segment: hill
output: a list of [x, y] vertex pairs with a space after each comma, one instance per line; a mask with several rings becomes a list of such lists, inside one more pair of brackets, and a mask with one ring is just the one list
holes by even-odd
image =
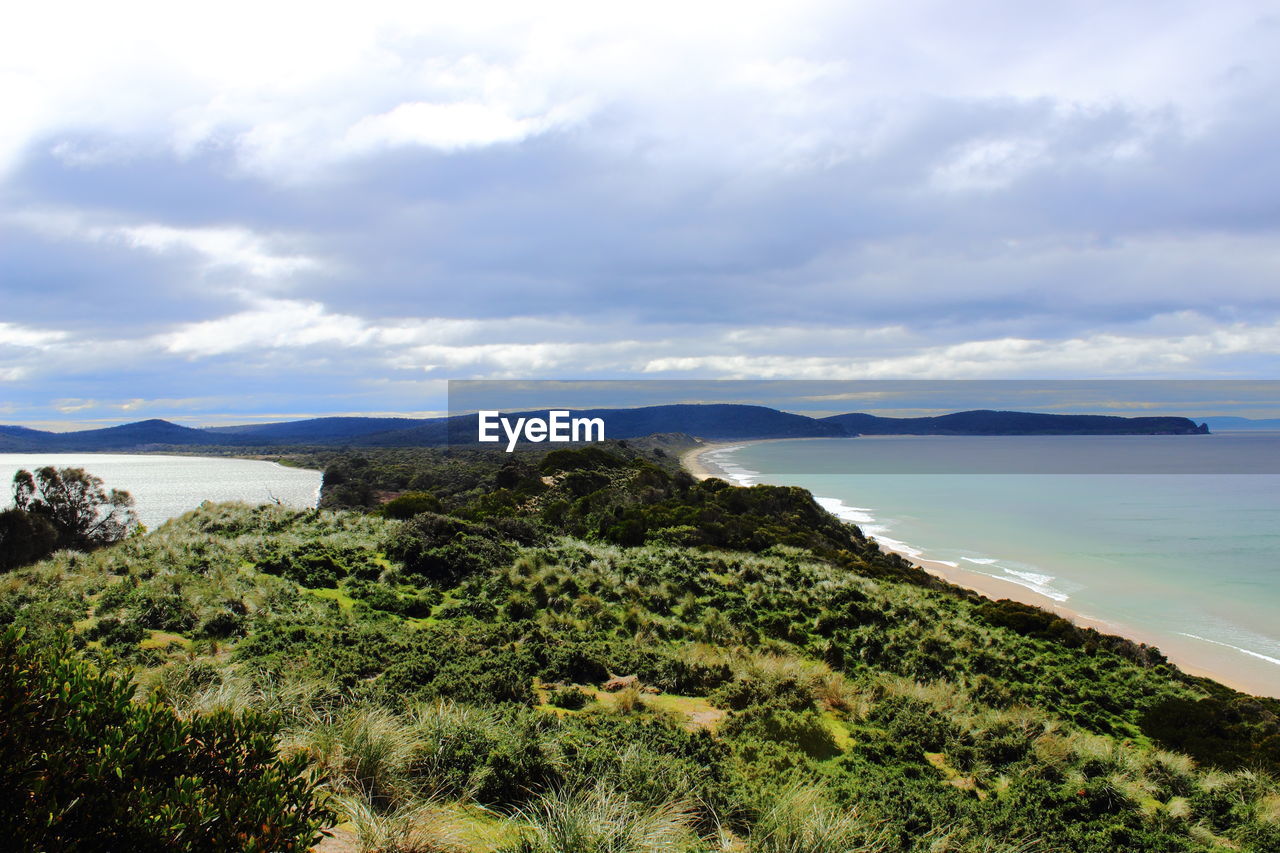
[[170, 447], [213, 444], [210, 434], [203, 430], [183, 427], [158, 418], [106, 428], [60, 433], [32, 430], [21, 427], [0, 426], [0, 448], [16, 452], [102, 451], [121, 450], [140, 450]]
[[[139, 695], [194, 721], [244, 709], [270, 713], [283, 754], [306, 759], [363, 850], [552, 851], [814, 851], [1158, 853], [1280, 850], [1280, 702], [1251, 698], [1177, 671], [1157, 650], [1083, 628], [1032, 607], [988, 600], [936, 580], [826, 513], [802, 489], [692, 480], [665, 453], [646, 456], [629, 444], [547, 452], [369, 451], [335, 456], [325, 478], [329, 504], [349, 477], [396, 462], [438, 508], [395, 521], [393, 503], [371, 512], [207, 505], [144, 536], [86, 556], [65, 552], [0, 582], [0, 625], [20, 626], [36, 641], [70, 629], [87, 656], [116, 673], [131, 665]], [[591, 840], [569, 848], [561, 838], [570, 829]]]
[[[838, 437], [844, 434], [838, 426], [824, 423], [808, 417], [761, 406], [730, 404], [678, 404], [633, 408], [606, 408], [573, 410], [573, 417], [603, 418], [609, 439], [628, 439], [663, 433], [681, 433], [711, 440], [740, 440], [766, 438], [818, 437]], [[477, 433], [477, 415], [460, 415], [445, 419], [436, 419], [408, 429], [367, 435], [351, 443], [360, 446], [438, 446], [448, 443], [475, 444]], [[503, 414], [509, 418], [547, 414], [545, 410]]]
[[1209, 428], [1182, 417], [1141, 417], [1127, 418], [1115, 416], [1069, 415], [1005, 411], [975, 410], [933, 417], [913, 418], [888, 418], [858, 413], [830, 416], [821, 421], [839, 426], [849, 435], [968, 435], [983, 436], [1042, 435], [1134, 435], [1205, 434]]
[[425, 424], [427, 420], [403, 418], [336, 417], [327, 417], [295, 421], [251, 424], [220, 427], [208, 427], [203, 430], [215, 436], [232, 436], [237, 440], [245, 440], [263, 444], [310, 444], [340, 442], [372, 434], [404, 430]]
[[[1208, 428], [1181, 417], [1132, 418], [991, 411], [972, 411], [927, 418], [885, 418], [859, 412], [818, 419], [761, 406], [730, 404], [682, 404], [644, 407], [574, 410], [574, 417], [604, 418], [609, 439], [627, 439], [662, 433], [681, 433], [712, 441], [895, 434], [936, 435], [1114, 435], [1203, 434]], [[318, 447], [432, 447], [473, 444], [477, 434], [475, 414], [431, 419], [340, 417], [195, 429], [155, 419], [103, 429], [57, 433], [0, 425], [0, 451], [21, 452], [154, 450], [168, 448], [267, 448], [291, 446]], [[546, 415], [545, 411], [505, 413], [507, 417]]]

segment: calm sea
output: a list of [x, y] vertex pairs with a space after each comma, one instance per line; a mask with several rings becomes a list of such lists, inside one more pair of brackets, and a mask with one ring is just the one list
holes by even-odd
[[0, 507], [12, 505], [11, 484], [15, 471], [47, 466], [83, 468], [104, 481], [105, 489], [118, 488], [132, 493], [138, 518], [149, 529], [199, 506], [202, 501], [240, 501], [256, 504], [278, 501], [286, 505], [300, 508], [313, 507], [317, 504], [322, 475], [320, 471], [291, 468], [270, 462], [238, 459], [150, 455], [67, 453], [63, 454], [0, 454]]
[[[1255, 468], [1273, 472], [1280, 453], [1280, 433], [1225, 433], [1211, 436], [1123, 437], [875, 437], [767, 442], [720, 450], [702, 457], [742, 482], [798, 485], [812, 491], [829, 510], [854, 522], [889, 548], [1007, 584], [1013, 598], [1019, 587], [1044, 596], [1073, 612], [1161, 646], [1174, 660], [1256, 692], [1280, 696], [1280, 473], [1238, 474]], [[1127, 473], [1191, 468], [1202, 473]], [[1063, 470], [1093, 473], [1042, 473]], [[956, 470], [988, 473], [938, 473]]]

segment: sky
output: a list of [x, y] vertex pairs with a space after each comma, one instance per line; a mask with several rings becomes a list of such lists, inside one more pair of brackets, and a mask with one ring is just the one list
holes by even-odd
[[337, 12], [320, 3], [44, 3], [9, 9], [0, 36], [0, 422], [59, 429], [161, 417], [196, 426], [333, 414], [437, 414], [447, 407], [447, 379], [1273, 379], [1280, 370], [1280, 16], [1271, 2], [893, 2], [387, 3], [369, 0]]

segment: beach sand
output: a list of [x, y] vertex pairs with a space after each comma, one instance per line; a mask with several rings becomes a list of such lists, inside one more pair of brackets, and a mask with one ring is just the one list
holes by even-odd
[[[1280, 689], [1274, 683], [1262, 683], [1252, 673], [1231, 671], [1203, 644], [1194, 640], [1155, 634], [1130, 626], [1102, 620], [1079, 613], [1057, 601], [1021, 585], [892, 549], [881, 545], [883, 551], [895, 553], [940, 579], [975, 592], [992, 600], [1008, 599], [1035, 606], [1054, 613], [1081, 627], [1093, 628], [1103, 633], [1122, 636], [1132, 641], [1157, 647], [1172, 662], [1187, 674], [1210, 678], [1235, 689], [1255, 695], [1280, 696]], [[769, 441], [795, 439], [768, 439], [731, 442], [708, 442], [686, 451], [680, 459], [684, 469], [700, 480], [716, 477], [737, 484], [741, 484], [707, 456], [715, 451]]]
[[718, 466], [701, 458], [704, 455], [716, 450], [743, 445], [750, 443], [745, 441], [736, 443], [723, 442], [719, 443], [703, 443], [685, 452], [680, 460], [682, 467], [700, 481], [716, 477], [733, 482]]

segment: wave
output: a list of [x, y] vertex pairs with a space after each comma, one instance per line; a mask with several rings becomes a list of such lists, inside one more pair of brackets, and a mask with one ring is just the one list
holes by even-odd
[[843, 503], [840, 499], [821, 496], [815, 496], [815, 501], [823, 508], [840, 519], [859, 524], [869, 524], [874, 523], [874, 519], [869, 508], [851, 506]]
[[917, 560], [922, 557], [923, 551], [908, 544], [888, 536], [888, 527], [877, 523], [870, 508], [850, 506], [837, 498], [815, 495], [814, 500], [824, 509], [841, 520], [857, 524], [866, 536], [872, 537], [883, 547]]
[[1007, 575], [988, 575], [998, 580], [1002, 580], [1019, 585], [1032, 590], [1055, 601], [1062, 602], [1069, 600], [1070, 596], [1065, 592], [1051, 584], [1056, 577], [1039, 573], [1014, 570], [1004, 567], [1000, 567]]
[[1227, 643], [1185, 632], [1178, 632], [1180, 635], [1216, 645], [1232, 649], [1247, 655], [1269, 662], [1273, 664], [1280, 665], [1280, 659]]
[[759, 482], [760, 472], [739, 465], [725, 458], [729, 454], [745, 445], [732, 445], [709, 452], [702, 456], [704, 461], [714, 466], [727, 479], [739, 486], [752, 486]]
[[[871, 508], [848, 505], [839, 498], [815, 495], [814, 501], [825, 510], [843, 521], [857, 524], [865, 535], [875, 539], [882, 547], [914, 560], [924, 560], [1019, 585], [1057, 602], [1064, 602], [1070, 599], [1068, 592], [1054, 585], [1055, 576], [1038, 572], [1014, 569], [999, 565], [998, 558], [980, 557], [960, 557], [964, 561], [980, 566], [1000, 570], [1000, 574], [975, 568], [961, 569], [959, 563], [926, 555], [924, 550], [889, 536], [889, 526], [876, 520]], [[707, 458], [714, 458], [714, 464], [742, 485], [755, 485], [761, 473], [719, 458], [745, 445], [738, 445], [720, 449], [708, 454]]]

